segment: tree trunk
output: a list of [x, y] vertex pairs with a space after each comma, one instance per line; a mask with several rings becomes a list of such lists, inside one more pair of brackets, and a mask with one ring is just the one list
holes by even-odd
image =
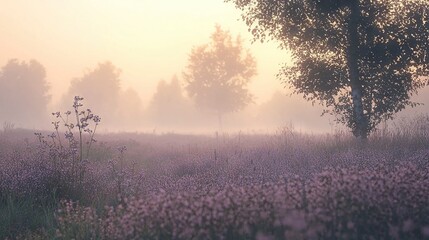
[[353, 134], [358, 138], [362, 139], [366, 139], [368, 135], [369, 129], [368, 125], [368, 121], [364, 113], [363, 105], [362, 100], [363, 96], [362, 91], [362, 84], [360, 80], [360, 76], [358, 62], [358, 51], [359, 41], [358, 28], [358, 24], [360, 17], [359, 0], [350, 0], [350, 18], [348, 24], [348, 37], [347, 58], [347, 62], [349, 74], [351, 93], [353, 104], [353, 117], [352, 121], [354, 121]]
[[219, 130], [221, 132], [223, 132], [222, 115], [221, 111], [218, 111], [218, 115], [217, 113], [218, 117]]

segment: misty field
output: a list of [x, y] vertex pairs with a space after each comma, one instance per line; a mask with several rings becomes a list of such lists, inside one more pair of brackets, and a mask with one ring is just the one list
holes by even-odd
[[167, 134], [160, 135], [132, 133], [99, 135], [87, 153], [87, 142], [83, 142], [85, 159], [75, 159], [76, 153], [66, 146], [64, 137], [60, 148], [52, 134], [42, 133], [35, 135], [30, 131], [6, 128], [0, 134], [0, 239], [15, 239], [269, 239], [429, 239], [429, 122], [426, 116], [399, 126], [394, 130], [375, 132], [367, 142], [358, 142], [346, 133], [335, 133], [324, 135], [314, 135], [298, 133], [290, 129], [283, 129], [274, 134], [237, 133], [205, 135], [189, 135]]

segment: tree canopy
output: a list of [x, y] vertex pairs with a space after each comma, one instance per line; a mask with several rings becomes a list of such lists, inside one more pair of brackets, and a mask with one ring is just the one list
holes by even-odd
[[243, 12], [242, 16], [255, 38], [261, 40], [274, 39], [279, 41], [281, 47], [290, 50], [294, 59], [294, 66], [282, 68], [279, 77], [297, 93], [303, 94], [304, 98], [311, 101], [319, 101], [328, 108], [324, 111], [337, 116], [337, 121], [350, 127], [356, 137], [365, 138], [383, 119], [392, 118], [394, 114], [409, 105], [416, 105], [410, 99], [411, 95], [417, 93], [418, 89], [426, 85], [429, 68], [429, 2], [422, 0], [286, 0], [282, 1], [268, 0], [225, 0], [228, 2], [232, 1]]
[[154, 123], [158, 126], [184, 125], [190, 122], [191, 106], [188, 99], [185, 98], [181, 84], [177, 76], [175, 74], [169, 82], [162, 80], [158, 83], [156, 91], [151, 100], [148, 108], [148, 112], [150, 116]]
[[92, 109], [98, 113], [105, 119], [107, 123], [116, 117], [116, 112], [121, 91], [120, 84], [120, 70], [110, 62], [99, 63], [96, 69], [87, 72], [80, 78], [73, 79], [67, 93], [64, 97], [63, 101], [67, 108], [70, 108], [71, 99], [76, 95], [84, 98], [86, 106]]
[[184, 77], [186, 84], [185, 88], [190, 97], [193, 98], [198, 106], [214, 111], [219, 116], [219, 122], [221, 122], [221, 116], [226, 113], [240, 110], [252, 101], [252, 97], [247, 88], [247, 86], [252, 77], [256, 75], [256, 62], [251, 54], [243, 49], [241, 37], [238, 37], [233, 41], [231, 34], [227, 31], [222, 30], [220, 26], [216, 26], [216, 31], [212, 34], [210, 43], [193, 48], [189, 58], [189, 62], [184, 73]]
[[49, 86], [47, 82], [45, 68], [38, 61], [34, 60], [27, 62], [24, 61], [20, 62], [16, 59], [12, 59], [0, 70], [0, 120], [12, 123], [16, 123], [20, 125], [24, 124], [28, 127], [35, 127], [35, 125], [29, 125], [30, 123], [38, 125], [43, 124], [46, 116], [48, 115], [47, 110], [47, 106], [51, 96], [48, 94]]

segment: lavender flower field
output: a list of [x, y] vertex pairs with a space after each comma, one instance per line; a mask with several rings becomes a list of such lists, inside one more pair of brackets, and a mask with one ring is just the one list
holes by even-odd
[[429, 240], [429, 0], [189, 0], [185, 1], [103, 0], [45, 1], [0, 0], [0, 240], [425, 240]]
[[343, 133], [327, 135], [309, 135], [286, 129], [275, 134], [220, 134], [209, 136], [166, 134], [162, 135], [142, 134], [99, 134], [86, 159], [77, 161], [66, 147], [61, 152], [53, 139], [39, 137], [50, 134], [41, 133], [36, 136], [31, 132], [22, 130], [4, 130], [0, 136], [0, 238], [5, 239], [294, 239], [429, 239], [429, 133], [422, 128], [427, 122], [419, 121], [421, 127], [414, 125], [395, 132], [376, 133], [365, 143], [358, 143], [354, 138]]

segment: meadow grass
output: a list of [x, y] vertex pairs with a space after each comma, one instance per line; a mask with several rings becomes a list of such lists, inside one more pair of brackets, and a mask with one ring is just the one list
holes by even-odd
[[[350, 135], [343, 132], [321, 135], [298, 133], [289, 129], [281, 130], [276, 134], [230, 134], [206, 136], [170, 134], [163, 135], [141, 134], [113, 134], [99, 135], [93, 144], [88, 158], [78, 156], [86, 153], [86, 148], [76, 152], [57, 152], [59, 145], [41, 141], [29, 131], [9, 129], [0, 133], [0, 239], [253, 239], [429, 239], [429, 201], [427, 197], [429, 190], [429, 132], [424, 126], [429, 123], [423, 118], [374, 133], [367, 143], [359, 143]], [[91, 138], [83, 136], [83, 142]]]

